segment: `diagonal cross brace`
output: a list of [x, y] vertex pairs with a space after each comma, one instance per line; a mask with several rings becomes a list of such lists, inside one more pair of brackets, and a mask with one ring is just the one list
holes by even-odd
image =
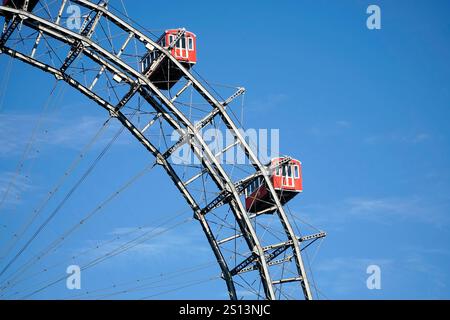
[[[64, 73], [70, 66], [78, 57], [84, 49], [84, 45], [81, 41], [77, 41], [71, 49], [68, 54], [60, 70]], [[103, 14], [101, 11], [97, 11], [94, 18], [89, 18], [89, 16], [86, 18], [86, 22], [80, 34], [85, 37], [91, 38], [99, 21]], [[106, 2], [101, 5], [106, 6]]]
[[20, 22], [20, 20], [15, 17], [11, 20], [13, 21], [7, 26], [2, 35], [0, 39], [0, 48], [3, 47], [8, 40], [19, 24]]

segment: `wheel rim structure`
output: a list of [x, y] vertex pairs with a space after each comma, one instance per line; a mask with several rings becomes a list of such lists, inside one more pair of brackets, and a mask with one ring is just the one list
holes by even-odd
[[[194, 216], [200, 223], [222, 272], [222, 277], [226, 283], [230, 299], [238, 300], [237, 286], [241, 287], [240, 281], [244, 281], [256, 297], [273, 300], [279, 298], [313, 298], [302, 258], [302, 250], [312, 242], [326, 235], [322, 232], [304, 237], [295, 234], [287, 213], [283, 207], [270, 181], [268, 170], [257, 157], [253, 148], [228, 111], [234, 99], [244, 94], [244, 89], [240, 88], [226, 100], [221, 101], [217, 94], [208, 91], [207, 86], [153, 39], [111, 10], [107, 2], [94, 3], [86, 0], [62, 0], [47, 3], [30, 11], [0, 5], [0, 16], [4, 16], [4, 26], [0, 41], [0, 54], [8, 55], [54, 76], [58, 80], [65, 82], [106, 110], [112, 118], [116, 119], [155, 157], [157, 164], [164, 169], [194, 212]], [[253, 181], [260, 178], [264, 178], [274, 201], [274, 213], [270, 215], [251, 215], [246, 211], [242, 196], [246, 187]], [[162, 90], [149, 80], [150, 76], [163, 59], [167, 59], [182, 72], [183, 78], [170, 90]], [[219, 148], [219, 152], [200, 134], [209, 127], [231, 132], [233, 144]], [[145, 126], [141, 126], [127, 116], [125, 110], [137, 99], [143, 99], [149, 111]], [[176, 143], [162, 148], [148, 135], [158, 122], [160, 131], [172, 132], [176, 130], [180, 137]], [[69, 5], [78, 5], [83, 11], [83, 23], [77, 31], [64, 26], [64, 13]], [[155, 50], [159, 56], [145, 74], [141, 72], [135, 56], [130, 53], [132, 43], [142, 54]], [[229, 151], [244, 155], [247, 164], [239, 175], [233, 164], [223, 163], [219, 160]], [[190, 167], [173, 163], [170, 158], [185, 146], [197, 163]], [[182, 101], [188, 98], [195, 99], [204, 109], [195, 114]], [[98, 89], [102, 83], [114, 89], [114, 94]], [[108, 26], [110, 37], [100, 36], [101, 32], [105, 33], [104, 26]], [[16, 34], [20, 34], [20, 41], [15, 41]]]

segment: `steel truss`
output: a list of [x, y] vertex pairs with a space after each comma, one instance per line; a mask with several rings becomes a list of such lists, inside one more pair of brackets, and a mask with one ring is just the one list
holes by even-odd
[[[0, 6], [0, 15], [5, 17], [5, 25], [0, 41], [0, 52], [28, 64], [64, 81], [103, 108], [123, 125], [157, 160], [158, 165], [163, 168], [192, 209], [195, 217], [200, 223], [219, 265], [231, 299], [237, 299], [236, 278], [242, 274], [257, 271], [266, 299], [277, 299], [277, 287], [287, 283], [297, 282], [301, 293], [308, 300], [313, 298], [301, 253], [303, 243], [310, 243], [325, 236], [324, 232], [302, 238], [296, 235], [285, 211], [269, 179], [267, 168], [260, 161], [226, 109], [229, 105], [246, 91], [241, 87], [225, 101], [221, 101], [198, 79], [170, 54], [170, 50], [164, 49], [151, 38], [109, 10], [106, 1], [96, 4], [86, 0], [76, 0], [68, 1], [88, 11], [81, 28], [77, 32], [64, 27], [61, 23], [61, 17], [68, 0], [62, 0], [55, 19], [49, 19], [27, 11]], [[242, 193], [251, 182], [260, 178], [264, 179], [274, 200], [273, 209], [283, 232], [283, 242], [273, 244], [262, 244], [256, 225], [261, 216], [247, 213], [243, 202]], [[224, 153], [233, 148], [241, 148], [254, 172], [236, 182], [202, 136], [200, 131], [216, 122], [220, 121], [233, 134], [235, 142], [220, 152]], [[164, 58], [168, 60], [182, 71], [185, 82], [173, 96], [169, 96], [148, 79]], [[182, 178], [169, 157], [186, 144], [201, 164], [200, 171], [187, 180]], [[157, 51], [159, 57], [144, 74], [121, 57], [133, 40], [148, 52]], [[113, 24], [127, 36], [118, 51], [103, 47], [93, 39], [93, 34], [103, 21]], [[176, 104], [187, 90], [194, 90], [211, 109], [200, 121], [193, 122], [182, 108]], [[155, 114], [144, 128], [140, 128], [122, 111], [136, 95], [145, 100]], [[222, 207], [227, 207], [231, 212], [237, 226], [235, 233], [223, 239], [218, 239], [215, 227], [207, 218]], [[179, 140], [167, 149], [158, 147], [145, 133], [158, 121], [181, 133]], [[67, 47], [66, 57], [59, 66], [52, 65], [36, 52], [45, 38], [54, 39]], [[97, 65], [98, 71], [90, 85], [84, 84], [68, 72], [80, 57], [85, 57]], [[126, 88], [124, 95], [115, 103], [95, 90], [100, 77], [106, 73], [110, 74], [115, 82]], [[12, 36], [19, 26], [38, 32], [31, 52], [21, 52], [9, 45]], [[207, 176], [217, 188], [216, 196], [205, 203], [191, 190], [191, 186]], [[242, 261], [231, 267], [224, 246], [238, 239], [243, 239], [247, 249], [241, 251]], [[293, 276], [273, 280], [272, 267], [293, 264]]]

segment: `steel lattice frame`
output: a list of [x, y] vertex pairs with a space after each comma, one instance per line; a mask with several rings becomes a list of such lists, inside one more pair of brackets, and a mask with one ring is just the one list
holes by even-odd
[[[5, 24], [0, 42], [0, 52], [53, 75], [59, 80], [64, 81], [108, 111], [110, 115], [116, 119], [157, 159], [157, 163], [165, 170], [194, 212], [194, 216], [200, 223], [220, 267], [231, 299], [239, 299], [236, 287], [236, 277], [255, 271], [259, 274], [257, 283], [262, 287], [264, 299], [276, 299], [281, 286], [288, 284], [298, 284], [294, 286], [305, 299], [313, 299], [302, 257], [302, 246], [325, 236], [323, 232], [305, 238], [295, 234], [287, 215], [269, 179], [267, 168], [262, 164], [227, 110], [228, 105], [245, 91], [241, 88], [227, 100], [221, 101], [212, 93], [206, 89], [205, 85], [186, 69], [165, 49], [148, 36], [110, 10], [105, 2], [95, 4], [86, 0], [71, 0], [70, 4], [76, 4], [88, 12], [84, 17], [84, 24], [78, 31], [70, 30], [62, 25], [61, 16], [70, 1], [62, 0], [58, 4], [58, 14], [53, 17], [43, 17], [37, 13], [0, 6], [0, 15], [5, 17]], [[264, 178], [275, 201], [275, 216], [281, 232], [282, 241], [275, 243], [262, 243], [261, 230], [257, 230], [258, 221], [268, 217], [260, 215], [249, 215], [246, 211], [242, 195], [249, 183], [260, 177]], [[235, 143], [223, 149], [222, 154], [234, 148], [244, 153], [252, 172], [245, 177], [235, 178], [226, 165], [222, 164], [202, 135], [200, 131], [219, 122], [233, 134]], [[151, 74], [161, 62], [164, 57], [182, 71], [184, 78], [179, 85], [175, 95], [170, 96], [149, 80]], [[145, 74], [123, 58], [133, 41], [147, 51], [158, 51], [160, 56]], [[194, 170], [200, 170], [186, 181], [169, 157], [184, 145], [188, 145], [201, 166]], [[110, 48], [92, 39], [96, 29], [104, 22], [115, 26], [125, 37], [119, 50]], [[137, 97], [143, 98], [154, 112], [144, 129], [140, 129], [123, 111]], [[178, 131], [181, 136], [179, 141], [169, 148], [158, 147], [145, 132], [157, 122], [161, 125]], [[198, 96], [211, 109], [195, 122], [177, 102], [189, 90]], [[70, 71], [79, 59], [86, 59], [96, 67], [94, 80], [90, 86], [81, 82]], [[108, 75], [121, 85], [122, 98], [114, 99], [96, 91], [96, 85], [100, 77]], [[32, 51], [22, 52], [11, 47], [12, 37], [17, 28], [30, 30], [33, 43]], [[50, 41], [58, 42], [66, 53], [66, 58], [58, 64], [47, 62], [52, 49], [39, 56], [39, 48], [45, 41], [47, 47], [56, 47]], [[241, 262], [232, 267], [230, 259], [226, 257], [226, 246], [235, 245], [234, 259], [236, 260], [236, 239], [243, 240], [245, 250], [240, 247]], [[194, 184], [208, 179], [216, 191], [212, 197], [196, 195]], [[225, 239], [218, 239], [217, 222], [217, 216], [231, 230], [234, 221], [236, 228]], [[293, 267], [290, 276], [285, 276], [284, 265]], [[224, 208], [231, 210], [232, 216], [225, 218]], [[273, 279], [282, 266], [283, 270], [279, 279]], [[284, 253], [284, 258], [277, 258]], [[277, 272], [271, 270], [278, 267]]]

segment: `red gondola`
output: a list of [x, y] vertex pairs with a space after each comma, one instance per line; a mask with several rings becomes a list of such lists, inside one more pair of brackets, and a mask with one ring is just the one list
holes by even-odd
[[[197, 63], [196, 50], [196, 35], [191, 32], [185, 31], [184, 35], [177, 43], [171, 52], [174, 57], [179, 61], [191, 65]], [[180, 29], [172, 29], [165, 32], [158, 41], [159, 44], [166, 48], [168, 48], [175, 40]]]
[[[22, 9], [25, 3], [25, 0], [3, 0], [3, 6], [6, 6], [11, 7], [17, 9]], [[28, 11], [32, 11], [39, 1], [40, 0], [29, 0], [28, 9]]]
[[[270, 180], [282, 204], [286, 203], [303, 191], [302, 180], [302, 166], [300, 161], [294, 159], [282, 158], [274, 158], [268, 166], [270, 169]], [[260, 177], [247, 187], [245, 191], [245, 198], [246, 210], [251, 213], [269, 213], [273, 212], [274, 202], [268, 189], [264, 179]]]
[[[173, 48], [171, 49], [171, 53], [186, 69], [190, 69], [197, 61], [196, 35], [191, 32], [185, 31], [183, 36], [179, 39]], [[180, 79], [183, 75], [179, 68], [167, 58], [164, 58], [159, 67], [155, 69], [149, 78], [159, 89], [167, 90], [174, 86]], [[166, 31], [159, 39], [157, 43], [166, 49], [170, 47], [176, 39], [181, 29], [172, 29]], [[148, 72], [151, 67], [153, 62], [159, 58], [160, 54], [157, 50], [154, 50], [145, 55], [141, 62], [141, 70], [144, 74]]]

